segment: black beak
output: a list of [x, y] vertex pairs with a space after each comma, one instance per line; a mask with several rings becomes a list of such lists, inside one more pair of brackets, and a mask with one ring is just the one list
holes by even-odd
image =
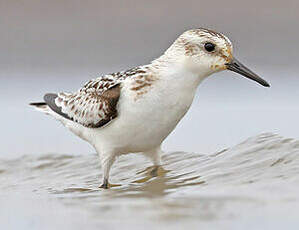
[[227, 69], [240, 74], [248, 78], [257, 82], [266, 87], [270, 87], [269, 83], [268, 83], [246, 67], [237, 60], [234, 58], [231, 62], [226, 64], [227, 68]]

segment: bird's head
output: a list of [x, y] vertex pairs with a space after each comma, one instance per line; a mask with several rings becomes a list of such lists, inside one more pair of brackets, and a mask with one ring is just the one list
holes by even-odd
[[269, 84], [234, 58], [233, 53], [233, 47], [231, 41], [227, 37], [220, 33], [215, 32], [211, 30], [201, 28], [199, 29], [189, 30], [183, 33], [165, 53], [168, 58], [184, 65], [185, 68], [201, 77], [204, 77], [216, 72], [224, 70], [231, 70], [257, 82], [266, 87], [270, 86]]

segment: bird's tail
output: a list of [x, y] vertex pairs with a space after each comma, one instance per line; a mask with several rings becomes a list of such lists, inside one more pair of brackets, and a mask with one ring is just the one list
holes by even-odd
[[35, 103], [30, 103], [29, 105], [34, 107], [36, 110], [41, 112], [48, 113], [49, 109], [48, 105], [44, 102], [33, 102]]

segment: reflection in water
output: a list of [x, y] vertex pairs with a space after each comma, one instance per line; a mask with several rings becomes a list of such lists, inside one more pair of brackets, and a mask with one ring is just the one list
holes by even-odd
[[[299, 178], [299, 141], [284, 138], [271, 134], [264, 134], [251, 138], [236, 146], [211, 155], [202, 155], [195, 153], [174, 152], [163, 154], [163, 165], [156, 172], [142, 156], [136, 155], [122, 156], [112, 170], [111, 175], [113, 185], [110, 190], [103, 190], [99, 188], [101, 173], [97, 155], [82, 155], [78, 156], [50, 154], [40, 156], [28, 155], [20, 158], [0, 161], [0, 185], [1, 193], [4, 197], [13, 194], [21, 194], [27, 198], [17, 202], [15, 197], [4, 199], [2, 207], [11, 207], [18, 210], [22, 210], [29, 205], [25, 201], [33, 199], [34, 206], [30, 212], [36, 209], [40, 215], [50, 216], [52, 209], [65, 210], [69, 215], [63, 217], [61, 221], [56, 218], [54, 222], [62, 224], [69, 223], [72, 229], [81, 225], [77, 222], [84, 217], [91, 228], [98, 227], [100, 223], [115, 223], [116, 219], [129, 226], [133, 229], [140, 229], [140, 225], [149, 220], [148, 228], [161, 226], [165, 229], [176, 229], [178, 219], [186, 225], [200, 222], [202, 227], [206, 223], [216, 225], [223, 220], [236, 220], [241, 215], [248, 217], [248, 211], [254, 220], [258, 216], [257, 210], [269, 211], [271, 218], [290, 207], [298, 206]], [[45, 200], [47, 209], [38, 205], [44, 202], [34, 202], [38, 199]], [[54, 199], [56, 203], [48, 208], [48, 203]], [[36, 214], [32, 213], [31, 217], [39, 223], [40, 219], [34, 219]], [[18, 215], [22, 216], [29, 211], [26, 209]], [[49, 224], [46, 218], [45, 223]]]

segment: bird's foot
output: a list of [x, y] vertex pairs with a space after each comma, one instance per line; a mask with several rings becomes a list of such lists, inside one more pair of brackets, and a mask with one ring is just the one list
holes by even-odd
[[104, 179], [102, 184], [99, 188], [105, 189], [109, 189], [110, 186], [109, 185], [108, 179]]
[[157, 177], [158, 175], [159, 166], [153, 166], [153, 167], [150, 172], [150, 175], [153, 177]]

